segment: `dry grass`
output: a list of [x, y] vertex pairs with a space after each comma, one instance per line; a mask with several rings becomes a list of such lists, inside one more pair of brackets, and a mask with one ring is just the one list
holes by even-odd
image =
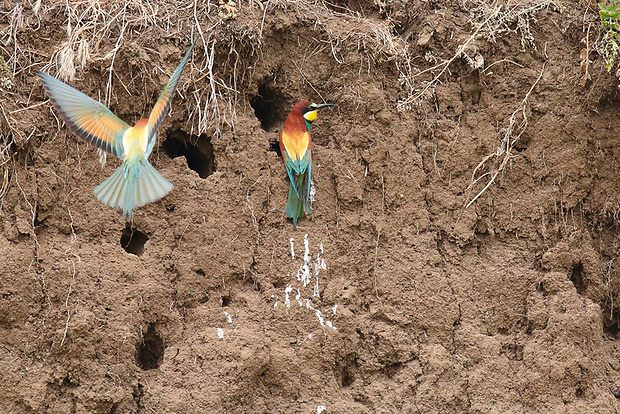
[[0, 122], [0, 213], [2, 212], [3, 206], [4, 196], [7, 192], [9, 188], [11, 171], [13, 167], [13, 154], [12, 149], [15, 139], [25, 142], [28, 138], [20, 132], [19, 128], [14, 126], [16, 123], [15, 119], [11, 117], [11, 113], [5, 110], [4, 106], [0, 103], [0, 108], [3, 119]]
[[[202, 75], [194, 81], [195, 88], [192, 93], [195, 105], [192, 117], [197, 122], [198, 134], [209, 132], [217, 136], [221, 134], [222, 126], [227, 125], [234, 129], [237, 103], [245, 97], [241, 92], [252, 80], [253, 69], [262, 56], [262, 49], [265, 43], [264, 32], [269, 23], [269, 13], [277, 9], [293, 9], [302, 20], [326, 35], [313, 39], [320, 44], [312, 54], [327, 50], [338, 64], [342, 64], [345, 49], [353, 48], [360, 51], [365, 57], [365, 62], [360, 62], [360, 75], [364, 69], [371, 75], [373, 64], [381, 60], [400, 61], [408, 53], [406, 43], [401, 39], [393, 34], [394, 30], [391, 24], [383, 21], [367, 19], [351, 11], [338, 12], [331, 9], [323, 1], [311, 2], [306, 0], [276, 1], [269, 0], [266, 4], [254, 0], [247, 5], [250, 9], [242, 7], [239, 12], [241, 18], [246, 14], [252, 13], [256, 19], [248, 19], [234, 26], [227, 26], [228, 22], [216, 21], [210, 28], [200, 32], [205, 52], [205, 60], [198, 70]], [[218, 58], [218, 48], [228, 47], [226, 62], [215, 62]], [[196, 25], [201, 20], [196, 16]], [[227, 73], [227, 78], [222, 77], [222, 73]], [[221, 36], [224, 31], [229, 35]], [[300, 71], [301, 67], [294, 63]]]
[[8, 190], [9, 186], [9, 177], [11, 166], [10, 161], [12, 157], [10, 152], [11, 142], [4, 134], [0, 134], [0, 213], [2, 210], [2, 201], [4, 200], [4, 196]]
[[[494, 42], [501, 37], [513, 33], [519, 34], [521, 41], [521, 45], [524, 50], [528, 48], [538, 49], [531, 31], [531, 25], [537, 22], [536, 14], [540, 11], [551, 7], [560, 8], [551, 0], [525, 0], [514, 3], [497, 1], [490, 2], [483, 0], [471, 0], [474, 5], [470, 12], [471, 34], [466, 41], [459, 45], [450, 59], [445, 60], [431, 55], [426, 56], [426, 61], [439, 62], [429, 68], [420, 69], [412, 65], [408, 59], [404, 60], [406, 66], [400, 65], [400, 82], [407, 95], [405, 99], [399, 100], [397, 108], [401, 111], [410, 110], [424, 99], [431, 98], [433, 89], [440, 83], [443, 76], [448, 73], [450, 65], [459, 58], [465, 59], [472, 68], [480, 68], [480, 62], [484, 62], [483, 57], [476, 54], [472, 57], [470, 53], [475, 52], [475, 47], [471, 47], [476, 39], [485, 39], [490, 42]], [[430, 76], [431, 80], [422, 80]]]
[[382, 60], [399, 62], [405, 60], [408, 55], [408, 47], [406, 42], [400, 37], [394, 34], [395, 30], [392, 23], [383, 20], [371, 19], [361, 16], [357, 13], [346, 9], [342, 12], [338, 12], [329, 8], [325, 2], [310, 2], [301, 0], [291, 2], [302, 17], [310, 21], [315, 27], [323, 30], [327, 36], [327, 40], [319, 40], [328, 46], [335, 61], [340, 64], [344, 63], [340, 51], [344, 48], [350, 48], [354, 47], [365, 55], [368, 60], [367, 70], [370, 75], [370, 64]]
[[[346, 51], [354, 50], [360, 53], [359, 74], [373, 75], [373, 66], [386, 61], [394, 64], [400, 74], [399, 79], [406, 97], [398, 103], [398, 110], [409, 110], [422, 99], [432, 95], [431, 91], [449, 71], [449, 67], [457, 58], [464, 58], [473, 65], [477, 64], [477, 56], [470, 56], [469, 46], [480, 37], [493, 41], [503, 35], [513, 32], [520, 33], [522, 47], [535, 47], [530, 27], [537, 12], [555, 4], [550, 0], [521, 2], [516, 4], [487, 3], [481, 0], [474, 0], [471, 12], [472, 31], [470, 37], [458, 47], [450, 59], [440, 61], [432, 67], [422, 70], [412, 65], [412, 49], [405, 40], [398, 35], [389, 20], [370, 19], [345, 8], [337, 8], [323, 1], [294, 0], [240, 3], [239, 18], [234, 24], [217, 18], [217, 5], [194, 0], [184, 4], [158, 0], [147, 2], [142, 0], [101, 2], [89, 0], [71, 0], [47, 3], [38, 0], [24, 5], [31, 16], [62, 14], [66, 28], [66, 38], [50, 57], [44, 70], [51, 71], [64, 80], [71, 80], [91, 63], [99, 61], [106, 70], [107, 81], [104, 103], [109, 104], [112, 98], [117, 53], [133, 39], [155, 28], [171, 35], [196, 31], [201, 40], [186, 70], [192, 79], [191, 98], [194, 103], [189, 119], [192, 135], [208, 133], [218, 136], [225, 124], [234, 129], [237, 106], [244, 97], [242, 92], [252, 81], [252, 68], [261, 57], [264, 44], [264, 29], [269, 26], [268, 13], [275, 8], [292, 8], [303, 23], [312, 25], [320, 35], [313, 39], [318, 45], [314, 52], [327, 51], [338, 64], [344, 64]], [[4, 37], [6, 43], [14, 43], [17, 49], [17, 34], [24, 24], [24, 8], [15, 6], [10, 15], [10, 29]], [[508, 127], [505, 152], [513, 146], [512, 127]], [[245, 20], [244, 26], [238, 22], [251, 13], [257, 18]], [[183, 93], [184, 89], [181, 84], [178, 92]], [[228, 55], [221, 53], [228, 47]], [[11, 64], [18, 65], [14, 57]], [[487, 158], [480, 164], [484, 164], [491, 159]], [[234, 34], [228, 37], [222, 33]]]
[[[293, 8], [303, 20], [307, 20], [326, 35], [316, 40], [324, 45], [338, 64], [343, 62], [343, 50], [356, 47], [366, 57], [360, 64], [360, 75], [364, 69], [371, 75], [373, 64], [380, 60], [402, 62], [409, 52], [405, 41], [394, 35], [392, 24], [379, 20], [367, 19], [350, 10], [334, 11], [323, 1], [311, 2], [304, 0], [239, 3], [239, 19], [226, 21], [217, 17], [218, 8], [216, 4], [194, 0], [187, 3], [171, 3], [164, 0], [145, 1], [141, 0], [112, 0], [105, 2], [89, 0], [71, 0], [47, 3], [39, 0], [28, 0], [15, 6], [5, 18], [11, 22], [10, 30], [5, 34], [5, 43], [14, 45], [15, 52], [9, 63], [16, 68], [13, 72], [31, 67], [32, 54], [25, 60], [26, 52], [20, 50], [17, 33], [23, 28], [26, 15], [26, 28], [30, 29], [45, 16], [57, 22], [60, 14], [67, 36], [47, 57], [47, 63], [40, 68], [65, 81], [72, 81], [90, 65], [105, 66], [107, 81], [105, 94], [99, 99], [108, 106], [113, 98], [114, 82], [117, 78], [115, 65], [119, 51], [131, 41], [149, 31], [158, 30], [170, 34], [198, 31], [204, 51], [204, 56], [194, 56], [188, 67], [194, 78], [192, 95], [195, 105], [190, 117], [192, 134], [197, 135], [204, 133], [221, 134], [222, 126], [227, 125], [233, 128], [239, 101], [245, 97], [240, 91], [251, 82], [253, 68], [262, 55], [263, 33], [269, 12], [276, 8]], [[221, 55], [224, 48], [229, 48], [228, 55]], [[247, 19], [251, 14], [259, 19]]]
[[[503, 7], [501, 6], [495, 8], [491, 14], [477, 28], [462, 45], [459, 45], [455, 53], [451, 58], [424, 70], [417, 70], [417, 73], [411, 75], [411, 68], [408, 76], [406, 72], [401, 72], [400, 82], [408, 89], [410, 95], [405, 99], [398, 102], [398, 110], [409, 110], [418, 103], [420, 99], [428, 95], [428, 92], [438, 84], [442, 76], [447, 72], [450, 65], [457, 59], [461, 57], [469, 57], [466, 52], [469, 46], [488, 23], [499, 15]], [[422, 88], [417, 90], [416, 79], [428, 72], [433, 73], [438, 70], [439, 71], [430, 82], [426, 82]]]
[[[116, 1], [105, 2], [82, 0], [70, 0], [65, 2], [53, 2], [49, 5], [37, 2], [33, 8], [36, 15], [43, 13], [50, 15], [61, 13], [65, 16], [67, 38], [54, 53], [45, 69], [49, 70], [54, 69], [57, 73], [58, 78], [65, 80], [73, 80], [78, 69], [83, 70], [90, 61], [107, 60], [113, 59], [122, 43], [125, 31], [129, 29], [134, 30], [157, 26], [161, 27], [171, 24], [170, 17], [158, 12], [166, 7], [156, 2], [147, 2], [139, 0], [133, 0], [128, 2]], [[118, 39], [112, 50], [106, 50], [111, 39]]]
[[[473, 27], [480, 28], [479, 32], [482, 37], [491, 42], [495, 42], [500, 38], [507, 35], [515, 34], [519, 36], [521, 41], [522, 50], [532, 49], [537, 50], [537, 46], [533, 35], [531, 31], [531, 25], [537, 23], [537, 13], [542, 10], [550, 8], [559, 9], [559, 6], [553, 0], [524, 0], [502, 4], [496, 1], [490, 3], [484, 0], [472, 0], [472, 3], [476, 6], [471, 9], [470, 16], [470, 21]], [[498, 7], [502, 12], [497, 13]]]
[[[216, 56], [215, 49], [217, 40], [213, 37], [209, 37], [205, 42], [205, 58], [203, 66], [198, 70], [204, 74], [193, 83], [197, 85], [207, 85], [202, 87], [196, 87], [193, 91], [193, 97], [196, 103], [194, 113], [198, 126], [198, 131], [197, 135], [212, 131], [215, 136], [221, 135], [222, 126], [226, 124], [233, 128], [236, 115], [235, 107], [240, 93], [234, 86], [227, 85], [225, 81], [217, 76], [213, 69], [216, 62]], [[233, 71], [233, 85], [236, 83], [237, 77], [236, 71]]]

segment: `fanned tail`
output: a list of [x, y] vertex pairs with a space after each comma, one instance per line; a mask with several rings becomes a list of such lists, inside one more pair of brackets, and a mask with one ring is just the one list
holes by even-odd
[[173, 185], [168, 181], [158, 172], [154, 168], [145, 158], [139, 162], [133, 163], [124, 163], [109, 177], [96, 187], [93, 191], [96, 198], [101, 202], [109, 207], [115, 209], [119, 208], [123, 210], [123, 217], [127, 216], [130, 221], [133, 209], [155, 201], [161, 198], [167, 194], [173, 189]]
[[284, 214], [293, 219], [293, 229], [296, 230], [296, 224], [298, 219], [310, 214], [312, 212], [307, 190], [308, 186], [306, 180], [308, 175], [302, 174], [296, 177], [297, 183], [297, 188], [301, 188], [301, 197], [298, 196], [294, 184], [290, 182], [288, 199]]

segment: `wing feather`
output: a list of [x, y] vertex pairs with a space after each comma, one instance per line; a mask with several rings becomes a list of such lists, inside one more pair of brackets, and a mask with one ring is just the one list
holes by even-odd
[[105, 106], [61, 81], [46, 73], [40, 71], [38, 75], [55, 108], [72, 131], [85, 141], [98, 148], [119, 157], [123, 155], [122, 140], [125, 131], [131, 127], [116, 116]]
[[189, 59], [192, 50], [198, 38], [196, 38], [185, 55], [181, 62], [172, 75], [166, 86], [160, 95], [156, 103], [149, 116], [147, 128], [147, 147], [152, 149], [157, 130], [169, 110], [173, 96], [179, 81], [182, 72]]

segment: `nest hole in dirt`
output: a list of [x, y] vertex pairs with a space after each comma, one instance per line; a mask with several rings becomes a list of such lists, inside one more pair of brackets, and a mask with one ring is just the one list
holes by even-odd
[[181, 156], [185, 157], [189, 168], [198, 173], [201, 178], [207, 178], [216, 171], [216, 165], [214, 151], [210, 137], [204, 133], [199, 136], [188, 134], [180, 129], [175, 129], [168, 132], [162, 146], [165, 153], [171, 158], [175, 158]]
[[276, 152], [280, 158], [282, 155], [278, 140], [277, 139], [273, 141], [270, 141], [269, 144], [269, 151]]
[[261, 128], [268, 133], [280, 128], [284, 122], [288, 114], [292, 108], [287, 98], [281, 90], [274, 85], [271, 79], [260, 84], [258, 88], [258, 93], [254, 96], [250, 98], [250, 105], [253, 109], [257, 118], [261, 123]]
[[358, 360], [356, 356], [352, 354], [349, 354], [336, 363], [336, 375], [339, 380], [341, 387], [346, 388], [350, 387], [355, 381], [358, 368]]
[[586, 292], [587, 286], [583, 278], [583, 265], [580, 261], [573, 266], [571, 275], [570, 279], [574, 285], [576, 289], [578, 294], [582, 295]]
[[165, 348], [163, 340], [157, 332], [155, 324], [150, 324], [146, 332], [143, 336], [143, 341], [137, 345], [136, 352], [136, 361], [139, 367], [143, 370], [150, 370], [159, 368], [162, 362]]
[[128, 223], [127, 223], [121, 234], [120, 243], [124, 250], [128, 253], [133, 254], [137, 256], [141, 256], [144, 252], [145, 245], [148, 240], [148, 236], [144, 233], [134, 228]]

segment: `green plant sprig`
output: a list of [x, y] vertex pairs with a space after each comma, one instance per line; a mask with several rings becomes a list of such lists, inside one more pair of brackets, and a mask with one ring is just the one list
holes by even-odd
[[609, 4], [599, 3], [599, 13], [601, 20], [601, 25], [606, 31], [603, 37], [604, 46], [603, 51], [603, 57], [605, 61], [605, 67], [609, 72], [613, 67], [620, 48], [620, 2], [617, 0], [610, 0]]

